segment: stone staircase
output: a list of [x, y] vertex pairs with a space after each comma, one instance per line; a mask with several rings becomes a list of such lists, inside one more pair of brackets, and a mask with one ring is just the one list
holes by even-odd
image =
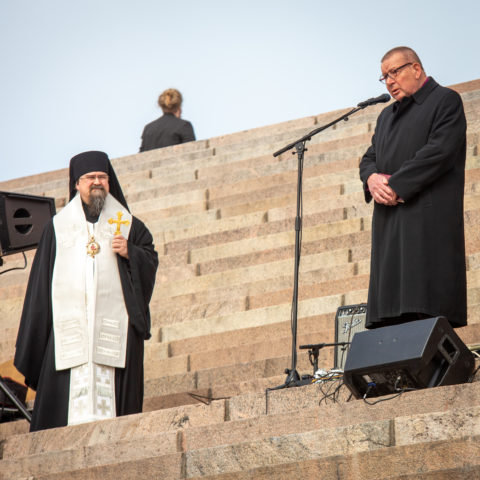
[[[144, 413], [105, 421], [29, 434], [26, 420], [0, 424], [0, 479], [18, 480], [124, 478], [281, 479], [310, 478], [339, 479], [480, 479], [479, 382], [410, 392], [374, 405], [350, 398], [349, 391], [338, 381], [268, 392], [285, 381], [284, 369], [291, 366], [291, 342], [290, 315], [293, 277], [294, 225], [298, 160], [288, 152], [275, 159], [271, 154], [284, 145], [348, 111], [344, 110], [121, 158], [112, 161], [133, 214], [144, 220], [152, 233], [161, 259], [152, 304], [152, 338], [146, 343]], [[366, 302], [369, 270], [371, 206], [364, 203], [357, 164], [368, 145], [381, 107], [371, 107], [313, 138], [304, 156], [302, 257], [299, 282], [298, 345], [334, 341], [334, 317], [338, 306]], [[480, 343], [480, 100], [480, 80], [454, 86], [463, 96], [468, 124], [468, 139], [465, 202], [469, 326], [456, 330], [466, 344]], [[0, 374], [15, 376], [11, 363], [29, 268], [0, 276]], [[0, 183], [0, 190], [55, 197], [57, 211], [67, 203], [67, 169]], [[313, 372], [305, 350], [299, 350], [297, 368], [300, 374]], [[332, 349], [322, 349], [318, 365], [328, 369], [334, 365]], [[20, 254], [5, 257], [5, 268], [24, 264]], [[26, 252], [30, 267], [34, 252]]]

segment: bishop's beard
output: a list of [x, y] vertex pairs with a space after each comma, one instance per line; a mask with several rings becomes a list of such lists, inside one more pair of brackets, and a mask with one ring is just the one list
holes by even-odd
[[100, 214], [104, 206], [107, 193], [105, 189], [101, 186], [93, 186], [90, 191], [90, 200], [87, 206], [88, 211], [90, 215], [98, 217]]

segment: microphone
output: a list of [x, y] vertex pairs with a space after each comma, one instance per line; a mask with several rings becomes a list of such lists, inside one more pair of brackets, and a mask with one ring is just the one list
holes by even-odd
[[390, 96], [390, 95], [385, 93], [377, 97], [371, 98], [359, 103], [358, 104], [357, 106], [362, 108], [380, 103], [385, 103], [389, 101], [391, 97]]

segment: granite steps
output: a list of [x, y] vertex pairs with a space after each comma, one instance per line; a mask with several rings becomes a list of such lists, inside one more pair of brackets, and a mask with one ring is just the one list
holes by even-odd
[[[343, 403], [318, 404], [323, 396], [319, 385], [268, 392], [268, 404], [260, 394], [239, 396], [232, 399], [217, 400], [207, 405], [184, 406], [83, 425], [8, 437], [2, 443], [2, 470], [12, 480], [24, 478], [32, 474], [37, 478], [65, 478], [76, 471], [89, 474], [87, 478], [100, 478], [94, 475], [112, 470], [120, 474], [140, 465], [139, 460], [146, 461], [147, 470], [141, 469], [141, 474], [149, 472], [144, 478], [154, 478], [154, 471], [148, 471], [148, 463], [155, 460], [155, 468], [162, 466], [162, 478], [226, 478], [230, 475], [252, 474], [259, 469], [272, 469], [272, 473], [284, 466], [288, 467], [310, 461], [324, 462], [341, 455], [344, 460], [362, 452], [389, 451], [389, 457], [395, 454], [393, 450], [415, 446], [417, 452], [426, 446], [433, 447], [448, 440], [451, 448], [457, 442], [468, 447], [466, 453], [472, 453], [478, 438], [478, 382], [406, 393], [397, 398], [373, 408], [360, 400]], [[450, 458], [445, 464], [450, 469], [476, 465], [472, 460], [459, 464]], [[197, 412], [201, 421], [197, 424], [189, 417]]]

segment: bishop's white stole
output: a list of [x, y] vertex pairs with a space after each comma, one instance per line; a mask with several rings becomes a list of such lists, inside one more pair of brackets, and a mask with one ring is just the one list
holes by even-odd
[[[71, 369], [68, 417], [68, 425], [115, 417], [115, 367], [125, 368], [128, 319], [118, 268], [117, 256], [112, 250], [111, 243], [117, 228], [121, 228], [121, 234], [128, 239], [132, 216], [111, 194], [107, 195], [104, 207], [96, 223], [92, 224], [86, 221], [79, 193], [61, 212], [55, 216], [53, 221], [56, 240], [56, 255], [52, 281], [52, 307], [55, 347], [55, 360], [56, 370]], [[99, 248], [92, 256], [92, 247], [87, 247], [93, 237]]]

